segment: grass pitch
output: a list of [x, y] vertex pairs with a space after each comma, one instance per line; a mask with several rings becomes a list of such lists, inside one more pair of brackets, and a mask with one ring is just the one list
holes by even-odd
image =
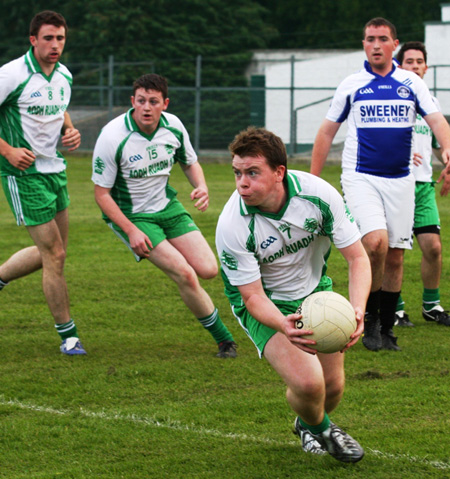
[[[89, 158], [69, 158], [70, 236], [66, 272], [72, 311], [88, 356], [71, 358], [59, 354], [59, 342], [42, 293], [40, 272], [12, 283], [0, 293], [0, 326], [2, 358], [0, 364], [0, 478], [213, 478], [250, 479], [307, 477], [360, 478], [450, 478], [449, 360], [450, 328], [427, 323], [421, 317], [420, 252], [417, 247], [406, 255], [403, 294], [414, 328], [396, 329], [403, 352], [369, 352], [359, 343], [346, 355], [347, 384], [344, 399], [331, 418], [361, 442], [367, 456], [357, 465], [342, 464], [330, 457], [315, 457], [302, 452], [298, 441], [291, 433], [294, 416], [284, 399], [284, 384], [263, 359], [259, 361], [255, 349], [231, 315], [220, 278], [203, 282], [239, 345], [237, 360], [215, 359], [216, 345], [180, 301], [175, 285], [148, 262], [136, 263], [130, 254], [104, 224], [93, 198]], [[234, 186], [230, 165], [206, 164], [204, 168], [211, 194], [211, 208], [204, 214], [195, 211], [189, 200], [190, 187], [177, 166], [170, 181], [213, 247], [216, 219]], [[31, 242], [25, 229], [16, 227], [2, 194], [0, 198], [0, 262]], [[449, 307], [449, 256], [450, 215], [449, 200], [439, 198], [444, 256], [441, 295], [444, 307]], [[334, 279], [336, 291], [346, 294], [347, 274], [343, 259], [335, 251], [331, 257], [329, 272]], [[326, 167], [323, 177], [338, 187], [340, 167]]]

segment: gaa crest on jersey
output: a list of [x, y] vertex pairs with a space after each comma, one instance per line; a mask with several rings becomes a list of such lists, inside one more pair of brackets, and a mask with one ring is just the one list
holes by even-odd
[[105, 169], [106, 168], [105, 164], [101, 158], [99, 157], [97, 157], [94, 162], [94, 172], [101, 175]]
[[318, 226], [319, 225], [317, 220], [313, 218], [307, 218], [305, 221], [303, 228], [305, 230], [312, 233], [313, 232], [317, 230]]
[[399, 97], [404, 98], [408, 98], [411, 92], [409, 88], [403, 85], [402, 85], [397, 88], [397, 93]]
[[222, 251], [221, 258], [222, 263], [225, 265], [231, 270], [237, 270], [238, 268], [238, 260], [232, 255], [225, 251]]
[[168, 155], [172, 155], [174, 150], [174, 146], [170, 144], [165, 144], [164, 147]]
[[260, 245], [262, 249], [266, 249], [267, 248], [276, 241], [279, 240], [273, 236], [270, 236], [264, 240]]

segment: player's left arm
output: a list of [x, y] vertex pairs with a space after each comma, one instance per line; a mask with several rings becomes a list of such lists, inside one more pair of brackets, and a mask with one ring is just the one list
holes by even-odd
[[68, 151], [74, 151], [80, 146], [81, 142], [81, 135], [78, 129], [75, 128], [69, 114], [66, 110], [64, 113], [64, 121], [62, 129], [62, 146], [69, 147]]
[[349, 300], [355, 310], [357, 323], [357, 329], [351, 336], [351, 340], [344, 349], [348, 349], [356, 343], [363, 332], [364, 328], [364, 317], [367, 300], [370, 292], [371, 284], [371, 268], [369, 259], [361, 241], [359, 240], [349, 246], [338, 249], [346, 260], [349, 267]]
[[443, 182], [440, 193], [441, 196], [447, 196], [450, 190], [450, 127], [444, 116], [439, 111], [425, 116], [424, 118], [432, 130], [438, 142], [441, 146], [441, 151], [442, 161], [445, 166], [437, 181], [439, 184], [442, 180]]
[[449, 163], [447, 163], [447, 168], [445, 168], [446, 164], [443, 158], [441, 148], [433, 148], [433, 153], [440, 162], [444, 165], [444, 169], [439, 178], [436, 182], [442, 182], [440, 193], [441, 196], [447, 195], [450, 190], [450, 178]]
[[209, 204], [209, 194], [208, 189], [202, 167], [197, 161], [195, 163], [188, 165], [180, 163], [183, 171], [190, 183], [194, 188], [190, 195], [192, 201], [197, 200], [194, 206], [200, 211], [204, 212], [208, 208]]

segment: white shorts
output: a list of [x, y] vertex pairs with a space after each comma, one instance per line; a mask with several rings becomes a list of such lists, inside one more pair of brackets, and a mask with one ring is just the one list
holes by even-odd
[[400, 178], [387, 178], [346, 170], [342, 172], [341, 181], [345, 201], [360, 230], [362, 237], [373, 231], [383, 229], [388, 231], [389, 248], [411, 249], [413, 238], [415, 180], [413, 174]]

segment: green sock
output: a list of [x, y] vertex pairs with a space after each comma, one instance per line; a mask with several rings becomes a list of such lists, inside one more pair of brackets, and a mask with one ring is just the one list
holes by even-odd
[[428, 289], [424, 288], [423, 293], [423, 307], [425, 311], [429, 311], [440, 304], [440, 295], [439, 288], [435, 289]]
[[58, 333], [62, 340], [66, 339], [70, 337], [78, 337], [77, 329], [75, 324], [73, 320], [71, 319], [68, 323], [60, 324], [55, 324], [55, 327]]
[[302, 418], [299, 417], [300, 422], [303, 427], [307, 429], [313, 434], [319, 434], [328, 429], [330, 425], [330, 421], [329, 417], [325, 411], [323, 420], [320, 424], [312, 426], [303, 421]]
[[396, 308], [396, 312], [400, 311], [404, 311], [404, 307], [405, 303], [401, 295], [400, 295], [398, 299]]
[[203, 318], [198, 318], [198, 320], [202, 325], [206, 329], [209, 331], [217, 343], [220, 343], [224, 341], [234, 341], [231, 334], [220, 318], [217, 308], [216, 307], [211, 315]]
[[9, 284], [10, 283], [6, 282], [4, 282], [0, 277], [0, 290], [4, 289], [2, 288]]

